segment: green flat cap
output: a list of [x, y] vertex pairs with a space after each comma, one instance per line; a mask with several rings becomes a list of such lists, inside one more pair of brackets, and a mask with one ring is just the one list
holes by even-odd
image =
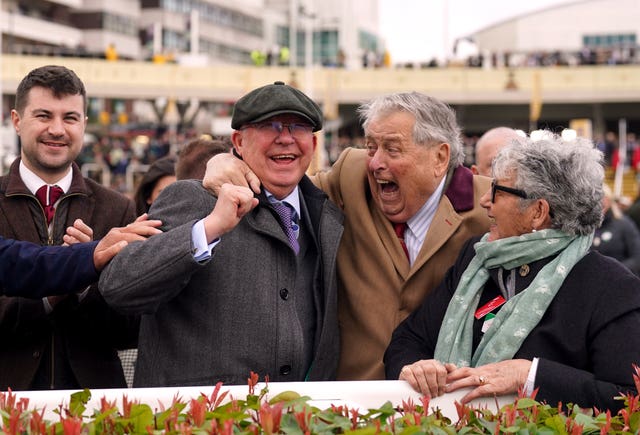
[[323, 116], [320, 107], [311, 99], [301, 91], [280, 81], [253, 90], [239, 99], [235, 104], [232, 117], [231, 127], [237, 130], [247, 124], [259, 122], [280, 114], [295, 114], [306, 118], [313, 126], [314, 133], [322, 128]]

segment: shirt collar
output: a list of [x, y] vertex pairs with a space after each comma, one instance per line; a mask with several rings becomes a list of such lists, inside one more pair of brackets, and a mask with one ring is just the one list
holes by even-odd
[[[44, 184], [48, 184], [26, 166], [21, 159], [19, 167], [19, 173], [21, 178], [28, 190], [32, 192], [35, 196], [36, 191]], [[65, 193], [69, 191], [73, 176], [73, 172], [70, 165], [67, 172], [60, 180], [50, 185], [58, 185]]]
[[296, 212], [298, 217], [302, 216], [301, 215], [299, 195], [298, 193], [299, 191], [298, 186], [295, 186], [294, 190], [287, 196], [281, 200], [279, 200], [271, 193], [265, 189], [265, 193], [267, 198], [269, 202], [277, 202], [275, 201], [285, 202], [292, 206]]
[[425, 203], [418, 211], [418, 212], [407, 221], [407, 227], [411, 230], [413, 234], [420, 242], [420, 247], [424, 241], [428, 229], [437, 209], [440, 199], [442, 195], [445, 183], [445, 176], [443, 178], [434, 192]]

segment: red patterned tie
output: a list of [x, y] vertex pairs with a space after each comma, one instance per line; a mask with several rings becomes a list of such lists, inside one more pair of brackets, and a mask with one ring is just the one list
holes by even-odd
[[58, 185], [50, 186], [45, 184], [38, 189], [36, 193], [36, 196], [42, 205], [47, 221], [48, 225], [53, 218], [55, 212], [55, 208], [54, 206], [56, 202], [64, 192]]
[[394, 223], [393, 225], [396, 234], [404, 251], [407, 258], [408, 259], [410, 259], [408, 250], [406, 244], [404, 240], [404, 234], [407, 227], [407, 223]]

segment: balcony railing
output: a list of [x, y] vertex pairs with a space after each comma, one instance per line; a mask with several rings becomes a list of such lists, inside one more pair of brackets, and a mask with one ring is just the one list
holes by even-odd
[[387, 68], [352, 70], [337, 68], [314, 67], [311, 76], [311, 89], [304, 89], [307, 83], [305, 68], [237, 66], [239, 65], [196, 67], [137, 61], [123, 61], [111, 62], [101, 59], [72, 57], [28, 56], [4, 54], [2, 58], [1, 78], [3, 93], [11, 94], [25, 74], [34, 68], [47, 64], [62, 64], [74, 70], [84, 81], [91, 96], [133, 99], [145, 99], [161, 97], [182, 99], [197, 98], [206, 101], [232, 101], [253, 88], [279, 80], [296, 83], [320, 102], [331, 104], [355, 104], [379, 94], [413, 90], [427, 93], [453, 104], [527, 104], [531, 99], [535, 81], [539, 82], [539, 95], [545, 103], [631, 102], [640, 100], [640, 66], [636, 65], [508, 68], [485, 69], [457, 67], [421, 69], [401, 69]]

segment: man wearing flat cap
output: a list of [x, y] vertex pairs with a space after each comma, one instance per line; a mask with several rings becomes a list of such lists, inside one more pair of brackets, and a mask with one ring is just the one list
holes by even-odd
[[151, 219], [162, 219], [164, 232], [143, 243], [133, 243], [123, 250], [102, 274], [99, 288], [108, 303], [124, 313], [142, 313], [138, 359], [134, 386], [212, 385], [220, 381], [226, 384], [245, 384], [251, 370], [274, 381], [331, 380], [335, 378], [339, 349], [335, 259], [343, 228], [341, 212], [305, 175], [318, 141], [314, 133], [322, 128], [322, 113], [317, 104], [300, 91], [279, 81], [251, 91], [236, 102], [232, 118], [234, 152], [257, 174], [263, 186], [256, 198], [249, 188], [224, 184], [216, 199], [195, 180], [179, 181], [165, 188], [149, 212]]

